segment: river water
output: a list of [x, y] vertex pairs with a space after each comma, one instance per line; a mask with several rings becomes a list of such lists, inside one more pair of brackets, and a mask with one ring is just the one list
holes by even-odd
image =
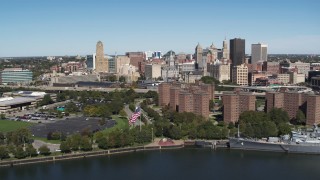
[[55, 162], [0, 168], [0, 180], [62, 180], [96, 180], [100, 179], [117, 180], [126, 180], [130, 179], [137, 180], [145, 180], [149, 179], [156, 180], [168, 180], [172, 179], [177, 180], [219, 179], [270, 180], [282, 179], [291, 180], [299, 179], [320, 180], [320, 155], [298, 155], [278, 153], [229, 150], [193, 149], [184, 148], [186, 149], [156, 151], [138, 152], [88, 158]]

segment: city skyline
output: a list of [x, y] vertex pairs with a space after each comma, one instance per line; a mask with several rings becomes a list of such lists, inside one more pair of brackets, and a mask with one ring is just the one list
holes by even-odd
[[80, 0], [76, 1], [66, 1], [58, 0], [53, 2], [36, 0], [25, 1], [19, 0], [12, 0], [1, 4], [0, 21], [2, 25], [0, 36], [0, 57], [67, 55], [83, 55], [95, 53], [95, 46], [98, 41], [103, 41], [105, 54], [123, 54], [129, 51], [159, 51], [166, 52], [172, 49], [176, 52], [194, 53], [194, 49], [199, 42], [204, 49], [213, 43], [216, 47], [222, 48], [223, 39], [243, 38], [246, 42], [246, 54], [251, 54], [251, 44], [261, 43], [268, 44], [268, 54], [320, 54], [318, 43], [320, 39], [320, 25], [317, 18], [320, 14], [317, 10], [320, 2], [315, 0], [297, 1], [278, 1], [258, 2], [253, 0], [237, 1], [233, 0], [223, 1], [215, 1], [203, 0], [192, 2], [185, 2], [181, 0], [169, 1], [165, 0], [160, 2], [143, 0], [130, 1], [126, 0], [119, 2], [115, 0], [109, 0], [105, 2]]

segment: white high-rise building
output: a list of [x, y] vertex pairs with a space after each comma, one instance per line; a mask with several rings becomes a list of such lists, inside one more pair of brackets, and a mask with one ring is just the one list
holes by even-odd
[[263, 44], [260, 43], [256, 44], [252, 44], [251, 53], [251, 64], [254, 64], [258, 62], [259, 61], [267, 61], [268, 52], [267, 54], [268, 45], [267, 44]]

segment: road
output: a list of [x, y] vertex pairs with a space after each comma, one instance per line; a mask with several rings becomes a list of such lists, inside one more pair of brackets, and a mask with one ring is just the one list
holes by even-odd
[[[16, 86], [0, 85], [0, 87], [4, 87], [17, 88], [21, 87], [33, 89], [49, 90], [54, 91], [63, 91], [67, 90], [72, 91], [93, 91], [110, 92], [117, 90], [122, 90], [122, 88], [100, 88], [82, 87], [61, 87], [43, 86]], [[149, 91], [158, 91], [158, 89], [133, 89], [138, 93], [145, 93]], [[129, 88], [124, 88], [127, 89]]]

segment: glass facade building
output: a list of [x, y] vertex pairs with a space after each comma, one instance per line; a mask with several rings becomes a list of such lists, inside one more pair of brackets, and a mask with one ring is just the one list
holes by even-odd
[[2, 84], [15, 83], [28, 83], [32, 81], [33, 74], [32, 71], [26, 70], [18, 69], [12, 68], [14, 69], [4, 69], [1, 73], [1, 82]]

